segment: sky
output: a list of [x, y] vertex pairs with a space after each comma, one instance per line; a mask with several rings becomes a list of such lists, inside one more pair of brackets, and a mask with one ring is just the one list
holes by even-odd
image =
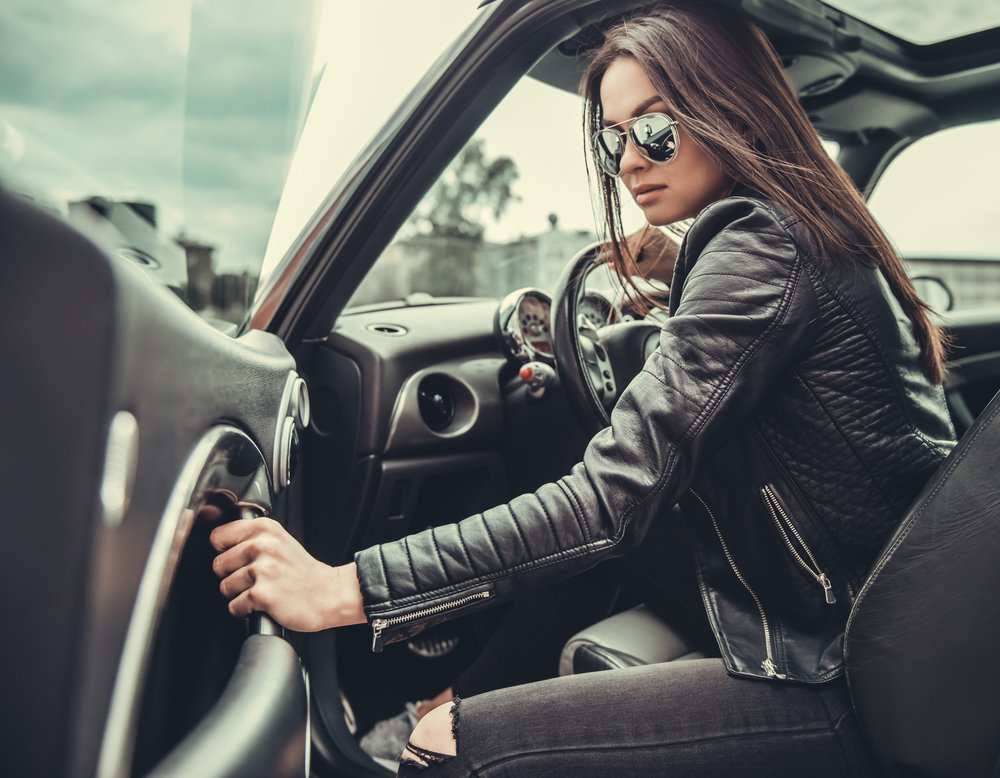
[[[277, 259], [356, 154], [439, 55], [479, 13], [476, 0], [382, 0], [378, 3], [335, 0], [128, 0], [5, 0], [0, 40], [0, 182], [30, 194], [47, 206], [64, 211], [68, 201], [94, 195], [152, 201], [159, 207], [159, 231], [216, 245], [221, 270], [258, 268], [266, 251]], [[487, 238], [502, 241], [546, 230], [549, 212], [567, 229], [593, 229], [594, 221], [584, 168], [579, 99], [525, 78], [478, 131], [490, 155], [509, 155], [518, 165], [517, 200], [500, 221], [487, 225]], [[998, 218], [989, 208], [970, 213], [967, 201], [989, 204], [1000, 155], [996, 124], [966, 129], [961, 142], [930, 138], [911, 150], [921, 160], [885, 182], [873, 199], [873, 208], [903, 250], [937, 248], [964, 253], [999, 253]], [[840, 0], [892, 25], [905, 24], [910, 37], [1000, 23], [994, 0]], [[640, 215], [633, 209], [626, 222], [637, 227]], [[953, 217], [961, 229], [944, 228]]]
[[8, 186], [26, 191], [45, 205], [64, 211], [68, 201], [95, 196], [156, 203], [160, 232], [172, 236], [179, 233], [216, 246], [219, 263], [235, 268], [259, 265], [308, 94], [314, 50], [307, 44], [316, 19], [312, 0], [288, 0], [279, 4], [254, 0], [175, 0], [169, 4], [151, 0], [5, 0], [0, 37], [0, 179]]

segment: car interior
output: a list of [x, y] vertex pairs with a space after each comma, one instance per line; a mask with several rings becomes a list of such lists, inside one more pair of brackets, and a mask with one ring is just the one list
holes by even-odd
[[[564, 474], [580, 457], [590, 433], [605, 425], [615, 386], [624, 386], [641, 366], [654, 325], [633, 321], [606, 326], [598, 335], [609, 351], [613, 376], [607, 390], [587, 372], [602, 369], [577, 326], [580, 305], [591, 305], [574, 280], [595, 263], [596, 251], [566, 258], [566, 269], [554, 290], [530, 291], [508, 301], [416, 301], [341, 313], [328, 333], [314, 333], [305, 370], [313, 402], [314, 425], [305, 440], [300, 512], [310, 548], [332, 562], [348, 561], [355, 550], [437, 524], [464, 518]], [[987, 97], [1000, 86], [995, 30], [920, 48], [824, 7], [797, 3], [747, 2], [740, 7], [770, 35], [820, 135], [840, 144], [839, 161], [861, 188], [870, 190], [894, 157], [917, 138], [955, 124], [994, 118], [998, 111]], [[311, 638], [308, 650], [314, 700], [329, 733], [335, 737], [345, 713], [358, 733], [401, 710], [406, 701], [429, 697], [444, 687], [483, 645], [483, 626], [457, 620], [375, 656], [370, 653], [371, 632], [365, 626]], [[1000, 388], [1000, 317], [996, 311], [951, 311], [943, 321], [954, 338], [947, 396], [959, 435], [965, 432]], [[529, 67], [528, 43], [514, 49], [481, 92], [502, 93], [516, 77], [536, 78], [572, 93], [610, 7], [606, 2], [576, 10], [570, 35], [554, 20], [534, 36], [558, 42]], [[555, 365], [559, 378], [538, 398], [519, 372], [527, 361]], [[618, 637], [631, 655], [642, 654], [643, 625], [628, 622], [637, 635]], [[541, 303], [548, 330], [540, 339], [530, 327]], [[334, 743], [351, 754], [349, 738], [342, 732]], [[379, 249], [356, 250], [354, 265]], [[384, 236], [395, 228], [382, 222], [377, 231]], [[617, 608], [634, 605], [624, 596]]]
[[[209, 567], [208, 529], [223, 520], [267, 513], [281, 519], [314, 556], [330, 564], [345, 564], [362, 548], [474, 514], [562, 476], [572, 467], [656, 342], [657, 318], [637, 316], [625, 300], [586, 281], [602, 273], [603, 251], [596, 242], [567, 255], [553, 288], [521, 288], [501, 299], [418, 295], [352, 307], [352, 297], [411, 213], [481, 124], [519, 81], [530, 78], [571, 94], [604, 26], [647, 4], [632, 0], [485, 1], [476, 22], [433, 67], [354, 164], [258, 298], [240, 338], [226, 336], [147, 290], [138, 274], [105, 259], [51, 216], [0, 210], [21, 275], [2, 290], [5, 313], [26, 325], [2, 328], [2, 348], [15, 373], [35, 382], [1, 413], [0, 469], [14, 475], [9, 515], [31, 516], [42, 498], [60, 522], [19, 526], [2, 566], [12, 582], [36, 581], [44, 613], [26, 600], [13, 605], [11, 620], [28, 639], [5, 649], [8, 666], [42, 667], [15, 680], [27, 736], [6, 750], [43, 774], [188, 775], [192, 765], [218, 759], [218, 774], [386, 775], [357, 743], [373, 724], [444, 688], [485, 649], [507, 608], [443, 624], [374, 655], [369, 626], [286, 637], [298, 658], [266, 641], [282, 631], [265, 617], [252, 619], [249, 629], [229, 616]], [[859, 704], [881, 760], [896, 770], [950, 771], [931, 762], [945, 754], [968, 775], [991, 774], [1000, 709], [986, 698], [1000, 686], [987, 654], [1000, 643], [995, 626], [965, 664], [932, 643], [914, 660], [904, 636], [1000, 624], [995, 608], [998, 487], [988, 485], [997, 441], [995, 396], [1000, 389], [1000, 299], [994, 306], [940, 312], [952, 340], [946, 396], [961, 443], [896, 534], [849, 633]], [[866, 194], [911, 143], [950, 127], [1000, 118], [1000, 27], [920, 45], [813, 0], [726, 0], [769, 34], [819, 135], [837, 145], [839, 163]], [[580, 637], [563, 659], [563, 673], [688, 656], [704, 647], [683, 644], [657, 656], [641, 648], [663, 626], [645, 614], [614, 626], [614, 645], [599, 630]], [[93, 484], [107, 483], [107, 469], [87, 453], [120, 444], [122, 462], [143, 438], [159, 442], [132, 462], [135, 492], [118, 506]], [[23, 291], [47, 288], [54, 264], [91, 288], [85, 305], [67, 289], [63, 318], [46, 322]], [[952, 618], [916, 621], [891, 607], [906, 590], [919, 590], [929, 613]], [[936, 727], [963, 734], [933, 757], [922, 752], [920, 734]], [[642, 601], [626, 591], [613, 599], [608, 616], [632, 613]], [[969, 571], [953, 592], [939, 584], [941, 566]], [[139, 599], [148, 603], [145, 629], [130, 637]], [[931, 686], [909, 683], [928, 666], [939, 665]], [[56, 555], [45, 556], [52, 532], [65, 539]], [[978, 717], [951, 715], [973, 699]], [[929, 694], [950, 701], [932, 717]], [[33, 455], [42, 469], [21, 461], [26, 439]], [[237, 683], [241, 671], [256, 668], [253, 684]], [[206, 448], [201, 435], [226, 424]], [[155, 372], [142, 359], [152, 352], [159, 357]], [[168, 577], [148, 573], [157, 558]]]

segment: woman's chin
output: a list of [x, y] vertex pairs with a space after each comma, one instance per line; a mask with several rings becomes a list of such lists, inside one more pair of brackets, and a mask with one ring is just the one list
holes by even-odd
[[664, 226], [697, 216], [704, 208], [722, 198], [721, 196], [693, 204], [688, 203], [686, 207], [679, 207], [677, 203], [657, 202], [652, 202], [640, 207], [643, 211], [648, 224], [655, 226]]
[[677, 209], [673, 208], [657, 207], [651, 205], [643, 209], [647, 222], [653, 226], [664, 226], [679, 221], [686, 217], [682, 214], [679, 214]]

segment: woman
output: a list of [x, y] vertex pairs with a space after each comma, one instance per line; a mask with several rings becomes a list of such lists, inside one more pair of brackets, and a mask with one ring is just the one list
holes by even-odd
[[700, 589], [722, 658], [680, 662], [553, 680], [488, 693], [437, 708], [422, 719], [407, 744], [401, 774], [630, 774], [801, 774], [858, 775], [872, 769], [853, 718], [843, 675], [842, 641], [849, 608], [881, 546], [955, 441], [941, 391], [944, 345], [891, 248], [846, 175], [826, 156], [764, 33], [729, 11], [701, 4], [668, 7], [626, 20], [611, 30], [589, 66], [582, 84], [616, 266], [625, 274], [616, 180], [620, 180], [654, 226], [697, 216], [679, 252], [659, 348], [619, 399], [609, 428], [594, 436], [581, 463], [561, 480], [469, 519], [361, 551], [353, 564], [331, 569], [313, 560], [273, 522], [237, 522], [214, 530], [215, 570], [235, 616], [265, 609], [291, 629], [309, 630], [370, 621], [375, 650], [452, 616], [466, 613], [577, 572], [635, 545], [678, 501], [694, 541]]

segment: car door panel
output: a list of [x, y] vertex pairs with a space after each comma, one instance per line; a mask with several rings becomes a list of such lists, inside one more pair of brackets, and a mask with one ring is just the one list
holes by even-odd
[[[9, 614], [22, 641], [5, 641], [2, 658], [4, 669], [18, 669], [8, 703], [18, 714], [25, 737], [4, 736], [5, 761], [20, 775], [130, 775], [132, 744], [127, 733], [108, 737], [109, 709], [115, 696], [129, 698], [125, 710], [133, 720], [148, 679], [141, 670], [122, 693], [123, 665], [127, 660], [146, 668], [159, 639], [159, 618], [178, 585], [169, 571], [195, 542], [206, 560], [207, 531], [191, 532], [208, 484], [232, 490], [233, 472], [219, 478], [220, 439], [206, 443], [212, 433], [240, 437], [259, 461], [255, 476], [259, 502], [270, 506], [276, 443], [291, 414], [290, 390], [295, 364], [278, 337], [253, 331], [236, 340], [218, 332], [123, 259], [109, 257], [59, 219], [0, 192], [0, 235], [4, 235], [4, 268], [11, 282], [0, 287], [0, 348], [14, 389], [0, 413], [0, 466], [11, 532], [0, 567], [4, 590], [21, 592]], [[303, 726], [306, 711], [301, 705], [295, 715], [270, 724], [276, 731]], [[209, 594], [223, 609], [217, 620], [230, 620], [215, 581]], [[167, 561], [150, 577], [146, 572], [158, 555]], [[209, 764], [199, 774], [212, 774]]]
[[945, 381], [945, 389], [950, 411], [958, 434], [963, 434], [1000, 389], [1000, 312], [985, 308], [947, 312], [941, 323], [953, 336], [954, 342], [950, 350], [949, 371]]
[[251, 635], [243, 644], [237, 665], [223, 695], [211, 711], [189, 735], [147, 775], [161, 778], [204, 774], [206, 764], [211, 766], [211, 775], [237, 778], [308, 775], [308, 766], [302, 755], [307, 753], [308, 722], [303, 714], [307, 709], [307, 692], [297, 654], [286, 641], [277, 636]]

